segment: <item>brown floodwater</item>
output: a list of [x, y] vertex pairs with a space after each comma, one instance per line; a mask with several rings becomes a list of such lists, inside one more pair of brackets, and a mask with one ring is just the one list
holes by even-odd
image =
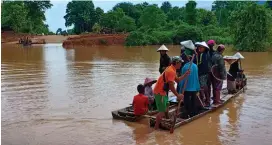
[[[145, 77], [158, 78], [159, 54], [155, 51], [159, 46], [137, 47], [109, 46], [88, 47], [65, 49], [59, 44], [47, 44], [43, 46], [24, 47], [13, 45], [2, 45], [1, 81], [1, 110], [2, 144], [7, 145], [76, 145], [105, 144], [169, 144], [202, 145], [206, 144], [217, 145], [269, 145], [272, 141], [272, 88], [272, 52], [254, 53], [242, 53], [245, 57], [242, 63], [248, 78], [248, 88], [245, 93], [234, 99], [222, 108], [175, 130], [174, 134], [164, 131], [155, 131], [147, 126], [148, 120], [144, 119], [138, 123], [133, 123], [122, 121], [112, 120], [111, 111], [128, 106], [132, 102], [133, 96], [137, 94], [136, 88], [138, 84], [144, 82]], [[169, 56], [179, 55], [180, 46], [169, 46]], [[236, 52], [229, 51], [225, 53], [231, 55]]]

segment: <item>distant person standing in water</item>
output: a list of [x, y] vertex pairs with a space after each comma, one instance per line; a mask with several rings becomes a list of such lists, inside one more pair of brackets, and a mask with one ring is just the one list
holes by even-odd
[[161, 75], [167, 67], [170, 66], [171, 60], [169, 56], [168, 56], [166, 52], [169, 51], [167, 47], [164, 45], [163, 45], [156, 51], [159, 52], [160, 52], [160, 62], [159, 71]]

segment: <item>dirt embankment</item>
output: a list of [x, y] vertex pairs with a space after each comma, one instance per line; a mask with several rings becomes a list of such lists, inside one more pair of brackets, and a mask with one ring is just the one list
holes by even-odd
[[5, 31], [1, 33], [1, 43], [12, 44], [16, 44], [18, 43], [20, 38], [25, 38], [27, 37], [32, 40], [32, 42], [37, 44], [52, 43], [63, 43], [63, 41], [69, 38], [72, 38], [77, 36], [79, 35], [71, 35], [67, 36], [57, 35], [42, 35], [44, 36], [38, 35], [34, 35], [23, 33], [16, 33], [12, 31]]
[[72, 35], [65, 36], [59, 35], [43, 35], [45, 36], [38, 35], [34, 35], [22, 33], [16, 33], [12, 31], [3, 31], [1, 37], [1, 43], [12, 44], [16, 44], [19, 42], [20, 38], [24, 38], [28, 37], [33, 43], [34, 44], [55, 43], [63, 43], [64, 48], [65, 47], [74, 46], [82, 46], [101, 45], [124, 45], [125, 43], [125, 39], [127, 38], [128, 34], [92, 34]]
[[128, 34], [86, 34], [82, 35], [74, 37], [70, 37], [66, 40], [63, 42], [63, 46], [66, 47], [77, 45], [82, 46], [102, 45], [124, 45], [125, 43], [125, 39], [127, 38]]

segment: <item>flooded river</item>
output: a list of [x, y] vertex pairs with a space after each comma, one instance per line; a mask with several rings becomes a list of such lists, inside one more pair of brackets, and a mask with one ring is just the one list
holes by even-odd
[[[176, 130], [173, 135], [163, 131], [155, 131], [147, 126], [147, 120], [136, 123], [112, 120], [111, 111], [128, 106], [137, 92], [136, 88], [138, 84], [144, 82], [145, 77], [158, 78], [159, 55], [156, 51], [157, 47], [133, 47], [129, 48], [117, 46], [100, 47], [90, 47], [70, 49], [65, 49], [59, 44], [46, 44], [48, 45], [24, 48], [20, 46], [2, 45], [1, 83], [2, 103], [1, 113], [2, 145], [71, 145], [110, 144], [154, 144], [215, 145], [269, 145], [272, 141], [272, 88], [272, 52], [256, 53], [242, 53], [246, 58], [242, 63], [248, 78], [248, 88], [245, 93], [234, 99], [222, 108]], [[180, 54], [180, 46], [169, 47], [171, 56]], [[226, 53], [232, 55], [234, 51]]]

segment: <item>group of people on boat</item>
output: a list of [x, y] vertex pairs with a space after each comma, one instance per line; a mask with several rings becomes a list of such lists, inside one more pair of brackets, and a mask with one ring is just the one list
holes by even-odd
[[[160, 76], [156, 81], [149, 78], [145, 79], [144, 85], [140, 84], [137, 88], [139, 94], [135, 96], [133, 100], [134, 114], [137, 115], [143, 115], [149, 110], [155, 109], [159, 112], [156, 117], [156, 123], [155, 128], [158, 128], [160, 122], [163, 117], [169, 119], [168, 112], [169, 100], [168, 95], [169, 89], [177, 98], [178, 101], [183, 100], [185, 118], [191, 117], [198, 114], [199, 110], [219, 105], [224, 102], [220, 98], [220, 96], [223, 84], [223, 80], [228, 79], [228, 89], [229, 93], [234, 93], [246, 83], [244, 83], [245, 76], [241, 68], [241, 64], [238, 63], [244, 58], [239, 52], [233, 56], [224, 58], [223, 54], [225, 50], [225, 46], [221, 44], [217, 46], [216, 50], [214, 50], [216, 43], [213, 39], [206, 42], [198, 42], [194, 43], [190, 40], [181, 42], [182, 46], [180, 56], [169, 57], [167, 53], [169, 50], [164, 44], [156, 51], [160, 53], [160, 64], [159, 68]], [[225, 66], [225, 60], [230, 64], [230, 69], [227, 73]], [[152, 84], [155, 84], [154, 89], [152, 89]], [[175, 82], [177, 83], [177, 87], [175, 89]], [[211, 95], [212, 99], [212, 104], [211, 101]]]

